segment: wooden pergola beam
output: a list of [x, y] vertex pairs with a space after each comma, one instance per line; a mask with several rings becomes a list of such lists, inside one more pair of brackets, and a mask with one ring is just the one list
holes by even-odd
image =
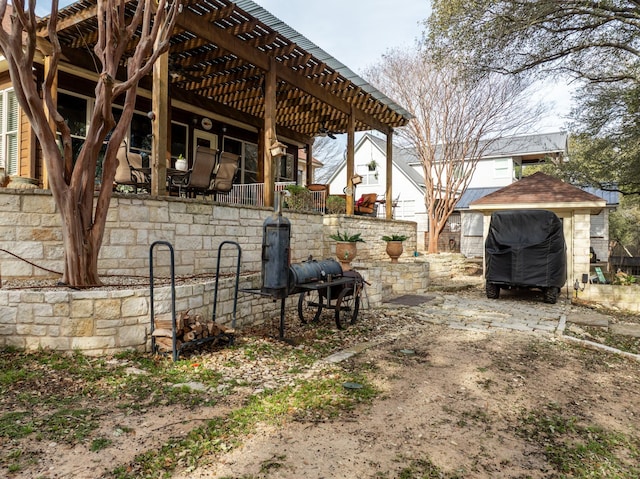
[[[177, 23], [180, 27], [190, 31], [196, 35], [227, 50], [232, 52], [257, 67], [265, 71], [269, 68], [270, 58], [267, 54], [247, 45], [241, 40], [231, 35], [216, 25], [205, 21], [199, 16], [185, 9], [177, 18]], [[278, 68], [277, 76], [293, 86], [302, 90], [347, 115], [351, 114], [351, 104], [347, 101], [333, 95], [320, 85], [302, 76], [297, 72], [288, 68]], [[384, 133], [388, 132], [390, 127], [362, 110], [356, 109], [354, 113], [356, 120]]]

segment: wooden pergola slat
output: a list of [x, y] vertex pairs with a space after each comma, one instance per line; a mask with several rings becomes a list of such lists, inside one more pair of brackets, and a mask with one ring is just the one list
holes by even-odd
[[[314, 56], [315, 50], [304, 50], [311, 43], [299, 36], [292, 40], [276, 30], [276, 23], [265, 12], [242, 1], [218, 0], [182, 0], [183, 7], [174, 29], [169, 52], [165, 55], [166, 65], [153, 74], [154, 106], [157, 88], [163, 88], [169, 105], [168, 87], [164, 87], [160, 75], [166, 74], [171, 86], [171, 98], [212, 110], [258, 129], [264, 177], [268, 180], [268, 142], [277, 140], [276, 130], [309, 149], [314, 136], [322, 124], [338, 133], [347, 133], [351, 138], [357, 130], [376, 129], [389, 136], [394, 129], [405, 125], [411, 117], [398, 106], [373, 96], [359, 78], [357, 83], [352, 82], [353, 74], [322, 54], [321, 59]], [[57, 24], [63, 52], [82, 65], [82, 58], [97, 39], [96, 0], [81, 0], [61, 10]], [[46, 21], [40, 24], [39, 36], [46, 37]], [[125, 3], [127, 11], [132, 13], [136, 3], [132, 0]], [[244, 11], [239, 5], [259, 14], [259, 19]], [[90, 62], [86, 60], [86, 68], [90, 70]], [[348, 154], [348, 163], [354, 160]]]

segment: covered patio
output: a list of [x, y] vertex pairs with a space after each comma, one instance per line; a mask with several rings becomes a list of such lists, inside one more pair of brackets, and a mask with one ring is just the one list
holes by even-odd
[[[146, 140], [136, 143], [132, 128], [131, 146], [149, 154], [150, 194], [160, 196], [167, 195], [167, 170], [173, 170], [178, 156], [183, 154], [192, 165], [196, 145], [204, 145], [220, 151], [230, 151], [241, 157], [239, 181], [242, 185], [261, 184], [259, 205], [273, 206], [277, 183], [313, 184], [312, 147], [314, 136], [347, 133], [347, 214], [354, 214], [353, 188], [355, 132], [374, 129], [387, 135], [387, 145], [392, 145], [393, 129], [406, 125], [411, 117], [408, 112], [378, 91], [330, 55], [251, 0], [182, 0], [183, 6], [172, 35], [170, 48], [155, 65], [152, 75], [140, 84], [138, 110], [141, 124], [148, 118], [149, 125], [137, 128], [143, 132], [147, 128]], [[57, 71], [59, 87], [67, 92], [73, 88], [88, 91], [97, 76], [91, 53], [97, 39], [96, 0], [81, 0], [59, 11], [58, 31], [65, 60]], [[25, 176], [40, 177], [46, 189], [47, 179], [42, 163], [35, 159]], [[386, 197], [393, 197], [391, 178], [392, 151], [389, 146], [387, 153], [387, 172]], [[299, 148], [306, 150], [306, 169], [297, 166]], [[41, 75], [48, 74], [47, 52], [43, 47]], [[48, 33], [46, 17], [40, 24], [39, 35], [44, 39]], [[126, 15], [132, 15], [135, 2], [128, 2]]]

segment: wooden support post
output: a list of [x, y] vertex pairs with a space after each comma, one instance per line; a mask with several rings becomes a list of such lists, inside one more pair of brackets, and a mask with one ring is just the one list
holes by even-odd
[[166, 186], [167, 170], [167, 159], [170, 155], [169, 142], [168, 143], [169, 133], [169, 90], [168, 75], [169, 71], [168, 64], [168, 52], [164, 52], [158, 59], [153, 67], [152, 112], [152, 155], [150, 164], [151, 170], [151, 195], [164, 196], [167, 192]]
[[274, 160], [270, 152], [271, 145], [277, 140], [276, 131], [276, 62], [273, 58], [270, 63], [269, 70], [265, 72], [265, 86], [264, 91], [265, 99], [264, 103], [265, 107], [264, 118], [263, 141], [264, 145], [263, 162], [263, 171], [264, 189], [263, 194], [264, 206], [270, 207], [274, 207], [275, 174], [274, 176]]
[[348, 119], [347, 136], [347, 176], [346, 183], [347, 187], [345, 191], [346, 195], [346, 215], [354, 215], [354, 187], [352, 179], [354, 175], [355, 141], [355, 120], [354, 109], [352, 105]]
[[308, 143], [306, 146], [306, 185], [310, 185], [310, 184], [314, 183], [313, 170], [313, 152], [312, 143]]
[[393, 158], [393, 130], [391, 129], [387, 132], [386, 151], [386, 182], [385, 199], [386, 197], [385, 209], [386, 219], [393, 219], [393, 207], [392, 174], [393, 166], [392, 168]]

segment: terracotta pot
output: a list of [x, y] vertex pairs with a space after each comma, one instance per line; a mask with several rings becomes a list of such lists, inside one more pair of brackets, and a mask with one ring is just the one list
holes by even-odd
[[23, 189], [38, 189], [38, 180], [33, 178], [24, 177], [16, 176], [11, 176], [8, 184], [7, 185], [8, 188]]
[[346, 271], [352, 269], [350, 264], [357, 255], [357, 242], [336, 242], [336, 256], [338, 260], [341, 264], [343, 271]]
[[398, 263], [398, 259], [403, 252], [403, 245], [402, 241], [387, 241], [386, 252], [391, 259], [391, 263]]

